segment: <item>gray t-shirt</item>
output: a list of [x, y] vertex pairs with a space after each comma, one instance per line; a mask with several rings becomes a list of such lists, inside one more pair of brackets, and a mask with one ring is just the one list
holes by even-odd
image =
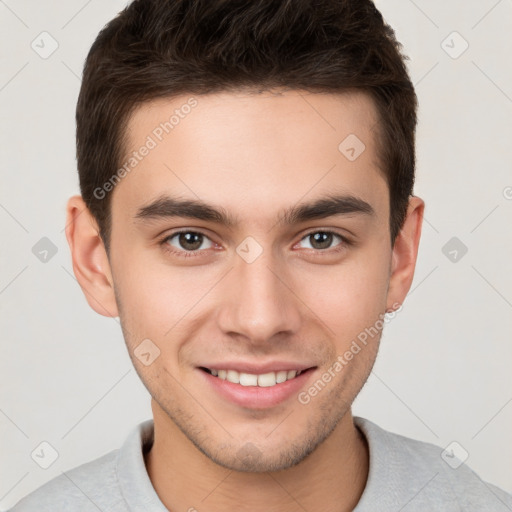
[[[512, 512], [512, 495], [482, 480], [465, 464], [453, 469], [457, 464], [445, 462], [441, 456], [442, 449], [434, 445], [412, 439], [386, 431], [367, 419], [355, 416], [354, 421], [366, 438], [369, 446], [370, 461], [368, 480], [362, 496], [353, 512], [468, 512], [475, 511]], [[146, 470], [143, 453], [151, 446], [153, 438], [153, 420], [149, 419], [138, 425], [130, 434], [120, 449], [114, 450], [99, 458], [70, 470], [48, 482], [18, 502], [10, 512], [168, 512], [155, 492]]]

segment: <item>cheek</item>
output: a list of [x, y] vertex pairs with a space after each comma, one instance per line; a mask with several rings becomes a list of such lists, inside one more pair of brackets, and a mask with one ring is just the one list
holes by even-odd
[[124, 251], [122, 256], [118, 256], [113, 263], [112, 267], [117, 297], [120, 304], [120, 313], [123, 322], [129, 331], [132, 337], [160, 338], [172, 325], [173, 311], [180, 302], [180, 297], [170, 277], [155, 265], [151, 265], [143, 258], [135, 252]]
[[122, 305], [121, 309], [122, 319], [132, 338], [149, 338], [155, 340], [163, 350], [169, 345], [168, 340], [183, 328], [201, 309], [197, 307], [205, 294], [218, 280], [217, 272], [206, 267], [174, 268], [159, 261], [151, 261], [144, 253], [135, 251], [131, 253], [127, 251], [115, 261], [114, 275], [116, 286], [116, 293]]
[[348, 342], [366, 328], [374, 324], [381, 313], [385, 312], [387, 290], [389, 279], [389, 256], [383, 249], [380, 254], [385, 254], [385, 258], [377, 256], [380, 252], [374, 249], [355, 255], [338, 265], [311, 267], [307, 270], [301, 270], [300, 291], [299, 296], [335, 334], [337, 338]]

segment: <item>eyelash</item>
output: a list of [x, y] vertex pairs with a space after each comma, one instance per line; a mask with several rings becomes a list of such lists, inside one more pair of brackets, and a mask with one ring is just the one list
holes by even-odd
[[[175, 256], [187, 258], [201, 256], [203, 251], [208, 250], [209, 249], [191, 251], [181, 250], [180, 251], [172, 250], [167, 242], [180, 234], [199, 234], [210, 240], [209, 236], [199, 230], [189, 230], [180, 230], [167, 235], [160, 241], [160, 245], [164, 248], [165, 251]], [[324, 229], [319, 229], [317, 228], [307, 233], [301, 238], [299, 242], [314, 234], [319, 233], [331, 234], [340, 238], [341, 243], [330, 249], [309, 249], [318, 254], [325, 253], [332, 254], [340, 251], [349, 246], [353, 245], [353, 242], [343, 235], [335, 231]]]

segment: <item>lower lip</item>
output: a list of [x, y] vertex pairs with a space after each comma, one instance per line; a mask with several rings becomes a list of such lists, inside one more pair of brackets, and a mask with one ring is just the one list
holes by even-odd
[[305, 371], [297, 377], [275, 385], [270, 387], [248, 386], [244, 386], [227, 381], [214, 376], [203, 370], [198, 369], [211, 387], [218, 393], [232, 402], [242, 407], [254, 409], [263, 409], [276, 406], [293, 396], [296, 396], [309, 378], [314, 368]]

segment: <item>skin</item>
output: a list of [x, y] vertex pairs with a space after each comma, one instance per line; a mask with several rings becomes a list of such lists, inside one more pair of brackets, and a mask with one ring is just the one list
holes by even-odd
[[[299, 509], [330, 511], [353, 510], [363, 492], [368, 475], [369, 451], [363, 436], [354, 425], [350, 406], [368, 377], [378, 352], [379, 333], [306, 405], [301, 404], [295, 394], [276, 406], [262, 408], [242, 407], [221, 396], [208, 383], [198, 366], [227, 360], [267, 362], [277, 360], [306, 363], [310, 369], [301, 390], [308, 390], [360, 333], [402, 303], [412, 283], [421, 231], [424, 203], [420, 198], [411, 196], [406, 220], [393, 246], [389, 239], [389, 189], [377, 161], [375, 134], [377, 115], [373, 102], [364, 93], [312, 94], [301, 91], [239, 92], [195, 96], [198, 104], [114, 189], [112, 199], [112, 229], [110, 253], [108, 258], [96, 224], [79, 195], [69, 199], [67, 237], [71, 248], [74, 272], [92, 309], [103, 315], [120, 317], [126, 344], [137, 372], [150, 393], [155, 426], [154, 445], [145, 460], [150, 479], [163, 504], [171, 510], [208, 510], [295, 511]], [[216, 222], [185, 218], [136, 218], [138, 210], [163, 195], [200, 200], [223, 209], [239, 221], [231, 228]], [[374, 214], [346, 213], [291, 225], [281, 222], [284, 209], [335, 193], [357, 197], [371, 205]], [[127, 134], [127, 155], [141, 146], [152, 131], [191, 97], [187, 95], [143, 104], [130, 117]], [[206, 235], [200, 248], [188, 259], [178, 237], [162, 241], [181, 228]], [[356, 134], [367, 148], [355, 161], [350, 161], [337, 148], [349, 134]], [[133, 354], [143, 339], [150, 339], [161, 353], [148, 367]], [[248, 235], [257, 241], [263, 253], [249, 264], [235, 250]], [[349, 245], [336, 236], [320, 249], [309, 234], [328, 231], [348, 238]]]

